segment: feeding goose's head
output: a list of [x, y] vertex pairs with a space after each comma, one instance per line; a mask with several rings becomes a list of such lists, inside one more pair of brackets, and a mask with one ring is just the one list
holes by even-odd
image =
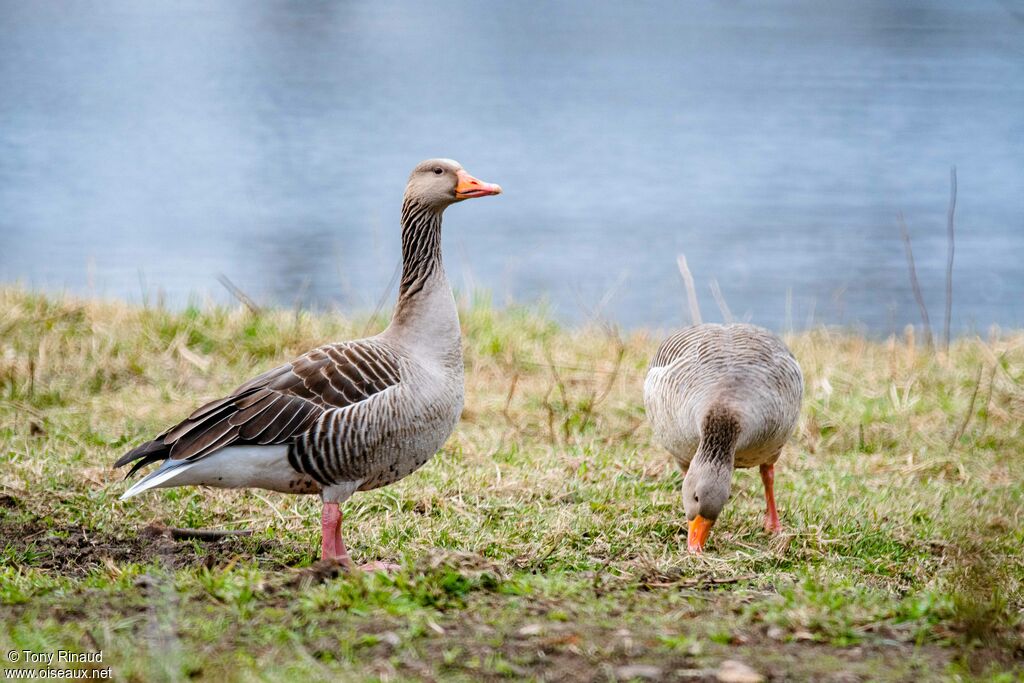
[[698, 553], [702, 552], [711, 529], [721, 513], [729, 497], [731, 488], [731, 462], [728, 469], [719, 466], [713, 461], [695, 457], [691, 463], [683, 482], [683, 496], [688, 525], [687, 545], [690, 552]]
[[407, 200], [412, 200], [440, 211], [452, 203], [471, 198], [500, 194], [502, 191], [499, 185], [478, 180], [465, 171], [459, 163], [450, 159], [431, 159], [420, 163], [411, 173], [405, 195]]

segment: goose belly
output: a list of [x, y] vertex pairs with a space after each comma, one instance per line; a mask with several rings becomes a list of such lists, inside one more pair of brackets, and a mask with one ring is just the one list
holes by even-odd
[[420, 383], [415, 391], [407, 387], [400, 387], [393, 391], [382, 392], [369, 400], [350, 409], [328, 413], [305, 434], [293, 442], [288, 452], [288, 460], [293, 471], [305, 473], [328, 487], [348, 482], [360, 482], [359, 490], [367, 490], [387, 485], [407, 476], [423, 465], [441, 448], [456, 426], [462, 411], [463, 395], [461, 383], [440, 381]]
[[780, 442], [775, 442], [761, 443], [743, 450], [737, 450], [734, 461], [734, 468], [747, 468], [756, 467], [762, 465], [773, 464], [778, 459], [784, 440]]
[[284, 493], [303, 494], [319, 493], [322, 487], [311, 477], [296, 471], [288, 462], [288, 445], [269, 445], [265, 446], [230, 446], [183, 467], [181, 473], [173, 477], [173, 486], [192, 485], [203, 485], [221, 488], [260, 488]]
[[375, 457], [371, 459], [376, 465], [363, 481], [360, 490], [368, 490], [388, 485], [402, 479], [421, 467], [439, 451], [455, 429], [462, 412], [463, 402], [461, 393], [449, 401], [435, 401], [422, 406], [404, 419], [403, 424], [380, 442]]

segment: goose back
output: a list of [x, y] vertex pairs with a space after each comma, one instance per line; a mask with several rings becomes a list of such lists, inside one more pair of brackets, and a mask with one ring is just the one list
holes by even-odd
[[739, 435], [736, 445], [735, 467], [747, 467], [774, 463], [782, 446], [792, 433], [799, 415], [803, 386], [800, 367], [786, 345], [775, 335], [760, 327], [747, 324], [702, 324], [688, 327], [672, 335], [662, 343], [651, 362], [644, 386], [645, 407], [656, 439], [674, 455], [684, 468], [688, 466], [700, 443], [702, 425], [710, 410], [717, 406], [726, 408], [739, 421]]

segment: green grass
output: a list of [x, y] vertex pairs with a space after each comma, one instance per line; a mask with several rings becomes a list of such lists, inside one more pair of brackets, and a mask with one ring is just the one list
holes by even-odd
[[[189, 308], [180, 312], [54, 297], [0, 288], [0, 658], [9, 650], [102, 652], [115, 680], [606, 680], [657, 673], [664, 680], [699, 680], [728, 659], [741, 660], [772, 680], [1020, 680], [1024, 657], [1024, 333], [958, 340], [948, 355], [927, 352], [905, 339], [874, 340], [820, 329], [787, 338], [806, 374], [806, 396], [801, 424], [779, 463], [776, 482], [784, 535], [771, 539], [761, 531], [763, 497], [757, 472], [737, 471], [732, 498], [702, 557], [687, 556], [680, 473], [652, 439], [643, 417], [641, 386], [657, 334], [620, 335], [601, 328], [563, 329], [538, 309], [497, 310], [481, 297], [462, 306], [467, 379], [466, 414], [448, 444], [427, 466], [393, 487], [356, 495], [345, 507], [345, 535], [356, 561], [386, 560], [403, 566], [396, 575], [342, 575], [318, 563], [318, 499], [258, 491], [166, 490], [119, 502], [124, 485], [110, 463], [128, 448], [254, 374], [324, 341], [357, 337], [385, 322], [303, 312]], [[253, 529], [254, 535], [212, 543], [170, 540], [152, 526]]]

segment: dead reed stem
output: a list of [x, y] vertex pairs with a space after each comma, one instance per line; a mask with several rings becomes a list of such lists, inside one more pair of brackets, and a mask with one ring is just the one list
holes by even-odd
[[254, 315], [259, 315], [261, 312], [261, 308], [254, 300], [238, 287], [224, 274], [219, 274], [217, 277], [218, 281], [241, 303]]
[[943, 349], [948, 353], [950, 341], [951, 315], [953, 290], [952, 277], [955, 248], [955, 240], [954, 219], [957, 196], [957, 182], [956, 167], [952, 166], [950, 172], [950, 197], [947, 215], [947, 247], [945, 315], [944, 320], [944, 340]]
[[725, 323], [730, 323], [734, 322], [735, 318], [728, 305], [721, 290], [717, 279], [710, 280], [710, 288], [714, 299], [719, 308]]
[[688, 305], [692, 324], [697, 325], [702, 324], [702, 319], [698, 301], [693, 277], [688, 267], [685, 255], [681, 253], [677, 258], [677, 262], [678, 268], [684, 282], [687, 294]]
[[900, 211], [897, 216], [908, 264], [909, 275], [913, 293], [921, 315], [924, 330], [926, 346], [933, 347], [933, 336], [927, 309], [916, 273], [915, 262], [912, 250], [910, 234], [903, 215]]

